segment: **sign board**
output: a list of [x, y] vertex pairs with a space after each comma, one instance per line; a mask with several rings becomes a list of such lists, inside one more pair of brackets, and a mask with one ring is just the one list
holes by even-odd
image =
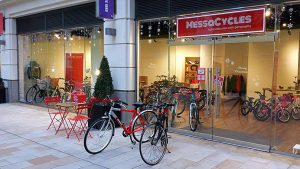
[[106, 19], [113, 19], [114, 15], [115, 3], [114, 1], [116, 0], [97, 0], [96, 3], [96, 16], [97, 18]]
[[256, 33], [265, 32], [265, 8], [258, 8], [254, 9], [247, 9], [243, 10], [226, 12], [222, 13], [214, 13], [196, 16], [177, 18], [177, 38], [192, 37], [203, 36], [224, 35], [233, 34], [252, 33]]
[[217, 86], [223, 86], [224, 81], [224, 77], [220, 76], [219, 75], [218, 79], [216, 79], [216, 75], [214, 75], [214, 81]]
[[197, 80], [200, 82], [205, 82], [206, 70], [205, 68], [198, 68], [197, 73]]

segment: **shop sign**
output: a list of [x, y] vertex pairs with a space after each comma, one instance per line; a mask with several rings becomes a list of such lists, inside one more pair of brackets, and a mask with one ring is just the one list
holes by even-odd
[[197, 75], [197, 80], [200, 82], [205, 82], [205, 78], [206, 74], [205, 72], [205, 68], [198, 68]]
[[114, 10], [115, 6], [114, 8], [115, 3], [113, 2], [116, 0], [97, 0], [96, 3], [96, 16], [97, 18], [106, 19], [113, 19], [114, 15]]
[[177, 37], [180, 38], [186, 37], [207, 36], [222, 35], [235, 34], [250, 33], [254, 33], [265, 32], [265, 8], [260, 8], [256, 9], [251, 9], [235, 11], [228, 12], [222, 13], [215, 13], [197, 16], [177, 18]]
[[1, 11], [0, 16], [0, 35], [2, 35], [4, 30], [4, 26], [3, 21], [4, 23], [3, 14]]
[[217, 86], [223, 86], [224, 81], [224, 77], [223, 76], [219, 76], [217, 80], [216, 75], [214, 75], [214, 81]]

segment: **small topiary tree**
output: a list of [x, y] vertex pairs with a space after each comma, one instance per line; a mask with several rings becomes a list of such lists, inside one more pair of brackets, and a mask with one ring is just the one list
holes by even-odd
[[113, 86], [111, 74], [108, 61], [106, 57], [104, 55], [101, 61], [99, 71], [100, 69], [100, 73], [97, 77], [96, 83], [95, 83], [93, 96], [101, 99], [105, 99], [107, 95], [112, 95], [113, 93]]

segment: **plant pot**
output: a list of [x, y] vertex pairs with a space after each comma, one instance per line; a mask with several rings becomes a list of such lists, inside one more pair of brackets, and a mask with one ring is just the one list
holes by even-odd
[[[105, 112], [109, 112], [110, 108], [110, 106], [105, 106], [101, 104], [97, 103], [95, 103], [92, 108], [88, 111], [90, 119], [88, 121], [88, 126], [90, 127], [92, 123], [96, 120], [100, 118], [104, 115]], [[115, 112], [115, 113], [120, 120], [121, 118], [121, 112]], [[114, 119], [115, 125], [116, 127], [120, 127], [120, 126]], [[115, 106], [116, 108], [119, 106]]]
[[5, 88], [0, 88], [0, 103], [6, 103], [6, 92]]

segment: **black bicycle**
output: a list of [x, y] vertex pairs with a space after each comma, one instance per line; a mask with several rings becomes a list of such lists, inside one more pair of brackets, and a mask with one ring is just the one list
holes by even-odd
[[174, 105], [175, 104], [170, 104], [164, 103], [157, 106], [157, 107], [159, 111], [158, 115], [157, 120], [156, 122], [149, 125], [144, 129], [141, 135], [141, 139], [139, 143], [139, 151], [142, 159], [146, 164], [150, 165], [154, 165], [159, 163], [165, 155], [166, 151], [170, 152], [167, 147], [168, 141], [168, 134], [167, 136], [168, 128], [168, 119], [169, 109], [173, 107]]
[[35, 97], [37, 93], [41, 90], [42, 90], [46, 89], [47, 85], [47, 81], [39, 79], [35, 79], [34, 77], [35, 82], [36, 81], [34, 85], [29, 88], [26, 93], [25, 100], [26, 102], [31, 103], [35, 100]]

